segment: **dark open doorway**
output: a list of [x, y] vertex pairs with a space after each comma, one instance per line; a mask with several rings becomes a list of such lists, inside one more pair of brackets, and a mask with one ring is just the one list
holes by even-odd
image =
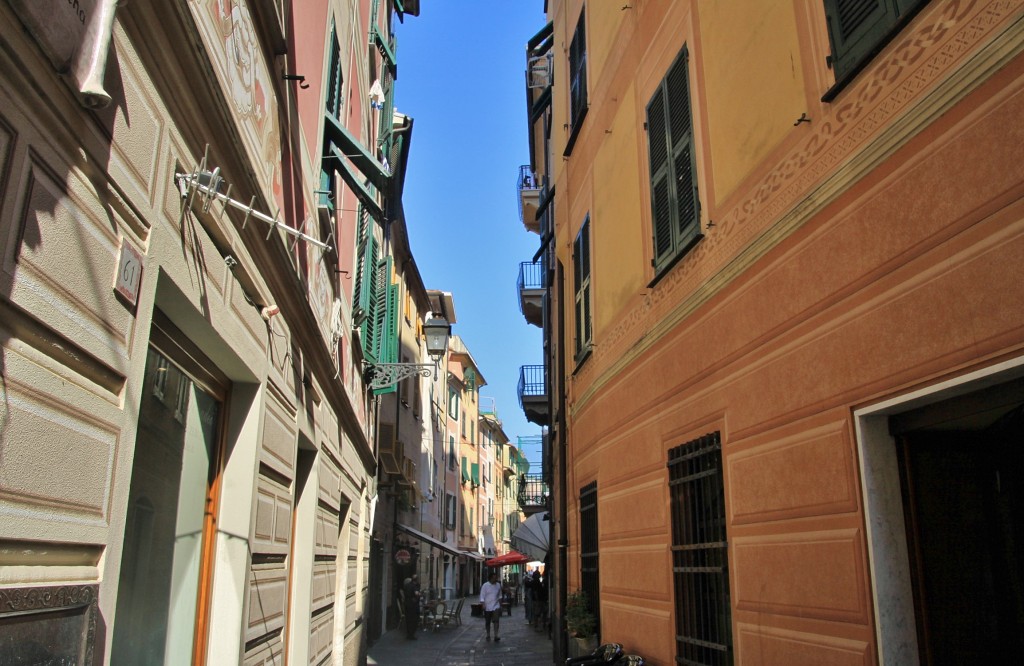
[[893, 418], [890, 426], [896, 436], [920, 657], [923, 664], [1017, 664], [1024, 651], [1024, 384], [1018, 381], [928, 406]]

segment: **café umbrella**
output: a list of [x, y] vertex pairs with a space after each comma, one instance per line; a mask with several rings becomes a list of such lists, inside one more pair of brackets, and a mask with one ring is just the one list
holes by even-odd
[[508, 553], [486, 560], [485, 565], [489, 567], [499, 567], [509, 565], [523, 564], [529, 562], [530, 558], [523, 554], [511, 549]]
[[548, 553], [549, 547], [550, 527], [549, 514], [545, 512], [530, 515], [511, 535], [512, 545], [529, 556], [531, 560], [543, 560]]

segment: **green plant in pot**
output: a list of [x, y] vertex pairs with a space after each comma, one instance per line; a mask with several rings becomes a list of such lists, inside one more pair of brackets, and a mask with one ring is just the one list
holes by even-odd
[[570, 650], [576, 653], [569, 656], [582, 656], [590, 654], [597, 646], [597, 638], [596, 634], [597, 624], [596, 618], [590, 610], [587, 594], [582, 590], [578, 590], [568, 595], [565, 612], [565, 619], [567, 632], [572, 639]]

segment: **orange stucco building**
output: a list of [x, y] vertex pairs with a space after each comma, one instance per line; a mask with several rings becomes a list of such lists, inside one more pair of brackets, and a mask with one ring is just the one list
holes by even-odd
[[531, 163], [521, 174], [523, 223], [540, 238], [538, 282], [522, 281], [524, 315], [545, 328], [544, 382], [521, 396], [530, 419], [550, 426], [550, 459], [554, 475], [553, 532], [565, 546], [553, 559], [559, 616], [568, 592], [584, 589], [599, 617], [600, 637], [646, 656], [649, 664], [823, 664], [998, 663], [1021, 648], [1022, 571], [1024, 384], [1024, 2], [1014, 0], [860, 2], [793, 0], [738, 2], [550, 0], [545, 6], [550, 24], [526, 46]]

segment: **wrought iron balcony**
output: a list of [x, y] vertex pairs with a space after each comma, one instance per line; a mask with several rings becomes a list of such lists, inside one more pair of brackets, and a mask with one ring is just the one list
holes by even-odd
[[517, 186], [519, 197], [519, 208], [520, 220], [529, 232], [540, 233], [539, 223], [536, 218], [540, 202], [540, 185], [535, 174], [531, 170], [529, 165], [521, 165], [519, 169], [519, 175]]
[[526, 417], [531, 422], [543, 426], [550, 426], [550, 419], [549, 400], [546, 377], [546, 371], [543, 365], [521, 366], [521, 371], [518, 392], [520, 403]]
[[544, 270], [543, 262], [521, 262], [517, 286], [519, 293], [520, 309], [527, 322], [539, 327], [543, 326]]
[[544, 510], [549, 510], [550, 487], [545, 483], [542, 474], [523, 474], [519, 479], [518, 502], [523, 511], [528, 515]]

